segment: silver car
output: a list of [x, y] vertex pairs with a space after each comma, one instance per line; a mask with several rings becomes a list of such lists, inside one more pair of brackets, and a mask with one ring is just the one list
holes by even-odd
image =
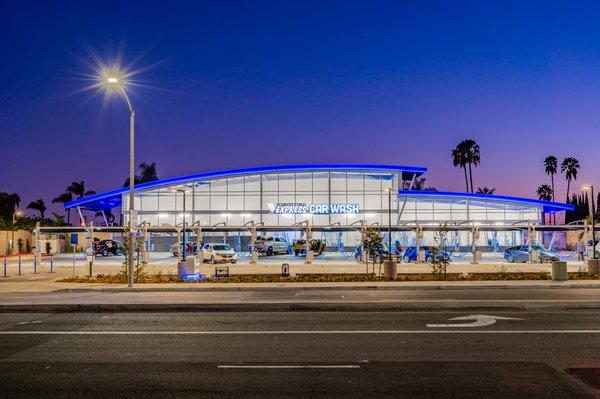
[[281, 237], [263, 237], [257, 239], [254, 244], [254, 248], [257, 252], [265, 254], [269, 256], [281, 253], [288, 254], [288, 245], [286, 241]]

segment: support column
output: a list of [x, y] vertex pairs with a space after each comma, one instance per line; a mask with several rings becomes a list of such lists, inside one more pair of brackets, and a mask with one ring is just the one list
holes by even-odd
[[307, 225], [306, 230], [306, 259], [305, 263], [308, 264], [312, 264], [314, 257], [314, 253], [313, 253], [311, 244], [312, 238], [312, 230], [310, 225]]
[[476, 249], [476, 244], [480, 236], [480, 232], [478, 228], [477, 227], [473, 227], [471, 231], [472, 235], [472, 240], [471, 244], [473, 257], [472, 264], [477, 264], [480, 262], [481, 258], [481, 252]]

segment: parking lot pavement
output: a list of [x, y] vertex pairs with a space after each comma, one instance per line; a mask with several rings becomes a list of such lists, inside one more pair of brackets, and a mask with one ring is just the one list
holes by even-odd
[[[249, 264], [249, 258], [241, 258], [235, 265], [229, 264], [222, 265], [229, 267], [232, 274], [280, 273], [282, 264], [286, 263], [290, 264], [292, 273], [363, 273], [367, 271], [365, 265], [343, 256], [338, 253], [327, 253], [316, 258], [312, 264], [305, 264], [305, 258], [288, 255], [261, 256], [257, 264]], [[505, 272], [551, 272], [551, 264], [527, 263], [507, 263], [499, 255], [485, 254], [483, 260], [480, 264], [471, 264], [468, 257], [452, 260], [447, 271], [458, 273]], [[60, 254], [53, 257], [53, 270], [65, 276], [72, 275], [83, 275], [89, 273], [89, 266], [83, 254], [76, 254], [74, 267], [72, 254]], [[147, 269], [148, 273], [156, 273], [160, 271], [164, 274], [177, 273], [177, 258], [169, 253], [151, 253]], [[116, 274], [123, 266], [124, 256], [97, 256], [94, 261], [93, 274]], [[429, 264], [400, 263], [397, 271], [403, 273], [431, 273], [431, 268]], [[33, 273], [33, 257], [23, 257], [21, 269], [21, 274], [28, 275]], [[18, 259], [13, 257], [7, 261], [7, 274], [13, 277], [18, 276]], [[568, 264], [568, 272], [587, 271], [587, 266], [585, 262], [570, 260]], [[38, 271], [48, 272], [50, 268], [50, 258], [44, 257], [41, 265], [37, 265]], [[215, 265], [203, 264], [199, 266], [201, 272], [209, 274], [214, 271]], [[374, 268], [378, 272], [379, 264]], [[369, 270], [373, 268], [371, 263]]]

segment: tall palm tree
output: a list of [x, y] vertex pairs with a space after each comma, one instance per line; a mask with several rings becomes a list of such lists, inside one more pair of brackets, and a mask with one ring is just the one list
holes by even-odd
[[[52, 203], [62, 203], [64, 207], [64, 204], [73, 200], [73, 193], [69, 191], [64, 192], [66, 193], [61, 194], [52, 200]], [[67, 223], [70, 224], [70, 214], [71, 208], [67, 209]]]
[[91, 190], [86, 191], [85, 188], [85, 184], [83, 180], [78, 182], [77, 181], [73, 181], [67, 188], [67, 192], [71, 193], [79, 199], [84, 197], [85, 196], [95, 194], [95, 191]]
[[537, 189], [537, 194], [539, 199], [545, 201], [549, 201], [553, 200], [553, 192], [552, 188], [548, 185], [546, 184], [542, 184], [544, 185], [540, 185]]
[[469, 186], [467, 172], [466, 168], [467, 162], [465, 155], [461, 148], [457, 145], [457, 147], [452, 150], [452, 154], [453, 166], [458, 167], [463, 169], [466, 187], [466, 191], [469, 192]]
[[144, 162], [143, 162], [139, 165], [140, 173], [140, 182], [146, 182], [158, 180], [158, 178], [156, 170], [156, 163], [154, 162], [148, 164]]
[[557, 172], [558, 168], [558, 162], [556, 157], [552, 155], [546, 157], [544, 161], [545, 171], [551, 178], [551, 192], [552, 196], [551, 200], [554, 200], [555, 198], [554, 180], [554, 176]]
[[472, 172], [472, 166], [477, 166], [480, 162], [480, 149], [479, 145], [475, 141], [471, 139], [466, 139], [468, 140], [464, 140], [459, 144], [463, 149], [469, 169], [469, 177], [471, 189], [471, 193], [474, 190]]
[[480, 187], [477, 189], [477, 193], [480, 194], [485, 194], [490, 195], [494, 194], [495, 190], [495, 188], [489, 188], [486, 186], [482, 187]]
[[561, 166], [561, 173], [565, 173], [565, 177], [567, 181], [567, 188], [566, 197], [568, 200], [570, 189], [571, 181], [577, 179], [578, 170], [580, 169], [580, 163], [576, 158], [572, 157], [567, 157], [562, 160]]
[[45, 212], [47, 208], [44, 201], [41, 197], [40, 199], [33, 201], [27, 205], [27, 209], [32, 209], [37, 211], [40, 212], [40, 219], [43, 221], [45, 218]]
[[[143, 162], [139, 164], [140, 175], [134, 175], [134, 184], [143, 183], [158, 180], [156, 169], [156, 162], [148, 163]], [[129, 187], [129, 178], [127, 178], [124, 183], [123, 187]]]

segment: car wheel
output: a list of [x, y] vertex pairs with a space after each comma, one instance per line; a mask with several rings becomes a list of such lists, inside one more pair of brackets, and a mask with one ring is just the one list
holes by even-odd
[[108, 256], [109, 253], [107, 249], [103, 249], [101, 253], [102, 256], [104, 257]]
[[509, 255], [510, 256], [506, 256], [508, 257], [506, 258], [509, 263], [513, 263], [515, 262], [514, 257]]
[[410, 258], [408, 256], [404, 256], [403, 258], [402, 256], [402, 261], [405, 263], [410, 263]]
[[267, 256], [272, 256], [274, 252], [273, 253], [273, 248], [271, 247], [269, 247], [266, 252]]
[[432, 256], [427, 256], [425, 260], [426, 263], [431, 263], [433, 259], [432, 260]]
[[299, 250], [295, 250], [294, 253], [295, 256], [298, 256], [300, 252]]
[[380, 255], [376, 254], [373, 257], [373, 262], [376, 263], [380, 263], [381, 258]]

